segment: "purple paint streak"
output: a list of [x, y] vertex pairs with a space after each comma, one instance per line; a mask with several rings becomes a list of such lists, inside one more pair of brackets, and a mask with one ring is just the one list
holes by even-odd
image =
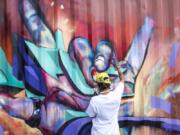
[[0, 125], [0, 135], [4, 135], [4, 132], [2, 127]]
[[168, 102], [168, 101], [158, 98], [160, 97], [151, 96], [151, 100], [150, 98], [151, 102], [151, 107], [153, 108], [160, 109], [168, 113], [171, 113], [171, 103]]
[[169, 59], [169, 65], [171, 68], [175, 68], [177, 55], [179, 50], [179, 46], [180, 48], [179, 43], [174, 43], [172, 49], [171, 48], [171, 53]]
[[174, 94], [171, 86], [168, 86], [166, 90], [172, 97], [175, 97], [175, 94]]
[[[168, 118], [154, 117], [119, 117], [119, 123], [127, 122], [132, 123], [131, 126], [135, 126], [139, 124], [137, 123], [143, 123], [142, 126], [146, 123], [147, 126], [151, 126], [153, 124], [155, 127], [157, 123], [157, 127], [160, 128], [161, 128], [167, 131], [173, 131], [180, 132], [180, 120]], [[91, 122], [91, 118], [87, 117], [83, 118], [80, 118], [73, 121], [66, 126], [62, 133], [62, 135], [70, 135], [68, 134], [78, 135], [82, 128], [84, 128], [85, 125]], [[160, 125], [158, 124], [159, 122], [160, 124]], [[121, 128], [123, 128], [122, 126]]]

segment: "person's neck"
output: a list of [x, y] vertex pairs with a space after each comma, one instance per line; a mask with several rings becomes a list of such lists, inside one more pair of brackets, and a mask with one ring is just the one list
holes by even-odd
[[109, 92], [109, 88], [106, 89], [99, 93], [103, 95], [107, 95], [110, 91]]

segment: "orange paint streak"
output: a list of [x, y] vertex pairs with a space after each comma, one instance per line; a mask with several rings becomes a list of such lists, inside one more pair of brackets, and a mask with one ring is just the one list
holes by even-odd
[[164, 91], [167, 86], [171, 84], [176, 84], [180, 83], [180, 71], [177, 75], [172, 77], [172, 76], [165, 80], [162, 84], [160, 88], [160, 93]]

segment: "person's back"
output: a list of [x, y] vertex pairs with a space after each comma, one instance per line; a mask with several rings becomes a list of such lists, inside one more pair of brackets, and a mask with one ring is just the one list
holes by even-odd
[[98, 95], [91, 98], [89, 105], [86, 111], [89, 116], [92, 117], [93, 117], [92, 122], [93, 125], [92, 126], [91, 135], [120, 135], [118, 121], [118, 112], [120, 107], [121, 97], [123, 93], [124, 87], [124, 76], [121, 72], [118, 67], [118, 63], [115, 62], [114, 67], [116, 68], [119, 76], [120, 81], [117, 86], [113, 89], [110, 89], [111, 83], [110, 77], [109, 76], [106, 72], [100, 73], [99, 73], [95, 76], [95, 80], [99, 88], [99, 93]]
[[113, 90], [109, 90], [111, 91], [107, 93], [108, 94], [104, 93], [100, 94], [91, 98], [90, 104], [87, 110], [85, 111], [90, 115], [88, 116], [93, 117], [93, 121], [92, 119], [93, 124], [91, 132], [91, 135], [120, 135], [119, 131], [118, 120], [118, 113], [120, 105], [121, 96], [123, 92], [124, 87], [124, 83], [120, 82], [117, 87]]

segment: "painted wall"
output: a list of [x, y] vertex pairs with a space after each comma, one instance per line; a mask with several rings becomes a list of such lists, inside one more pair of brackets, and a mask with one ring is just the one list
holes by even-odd
[[114, 0], [110, 1], [106, 0], [86, 0], [82, 1], [78, 0], [18, 0], [2, 0], [0, 3], [0, 88], [0, 134], [42, 134], [85, 135], [90, 134], [91, 124], [91, 120], [84, 111], [87, 107], [91, 98], [95, 93], [96, 84], [93, 78], [96, 72], [106, 71], [110, 76], [113, 82], [112, 87], [116, 87], [118, 80], [118, 75], [114, 67], [115, 63], [119, 65], [120, 69], [125, 75], [125, 87], [122, 99], [119, 115], [119, 120], [120, 130], [122, 135], [157, 134], [157, 135], [172, 134], [176, 135], [180, 133], [179, 108], [179, 89], [180, 74], [179, 76], [180, 63], [178, 60], [180, 57], [179, 47], [180, 37], [180, 10], [179, 6], [180, 2], [176, 0], [171, 1], [167, 0]]

